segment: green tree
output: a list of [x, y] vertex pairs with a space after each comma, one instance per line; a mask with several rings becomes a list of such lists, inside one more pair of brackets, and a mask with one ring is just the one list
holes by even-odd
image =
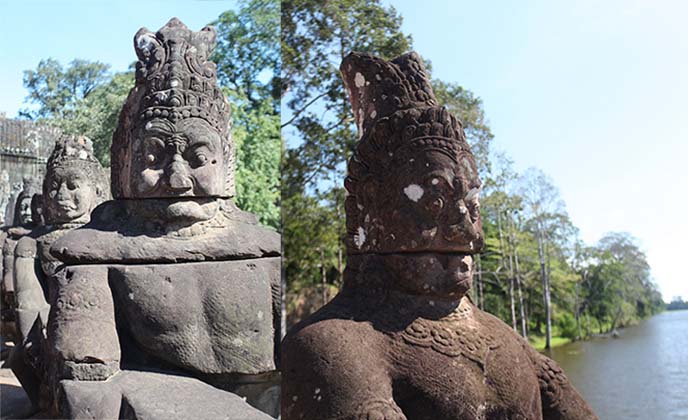
[[239, 2], [237, 10], [224, 12], [214, 23], [218, 36], [217, 46], [211, 59], [217, 63], [218, 81], [224, 88], [232, 104], [237, 166], [236, 171], [237, 204], [240, 208], [257, 214], [261, 222], [276, 229], [280, 229], [280, 179], [279, 172], [281, 151], [279, 85], [280, 60], [279, 41], [280, 8], [278, 0], [248, 0]]
[[21, 111], [20, 116], [55, 126], [67, 135], [85, 135], [93, 140], [96, 157], [105, 165], [109, 165], [109, 148], [120, 110], [133, 83], [133, 72], [126, 72], [113, 75], [109, 73], [109, 65], [98, 62], [92, 62], [87, 60], [75, 59], [65, 68], [56, 60], [50, 58], [39, 62], [37, 69], [24, 71], [24, 86], [30, 92], [25, 100], [35, 106]]

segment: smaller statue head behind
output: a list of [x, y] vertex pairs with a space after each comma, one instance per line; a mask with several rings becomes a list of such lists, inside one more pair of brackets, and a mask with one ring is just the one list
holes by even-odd
[[15, 203], [14, 220], [14, 226], [33, 226], [40, 223], [40, 217], [36, 216], [36, 217], [33, 216], [32, 201], [33, 197], [38, 193], [38, 184], [34, 179], [28, 178], [24, 178], [22, 184], [22, 190], [18, 195]]
[[347, 251], [350, 255], [365, 254], [384, 254], [405, 288], [417, 291], [458, 294], [463, 293], [470, 287], [472, 274], [472, 255], [482, 250], [483, 238], [479, 204], [480, 183], [474, 158], [466, 139], [461, 123], [446, 109], [438, 105], [428, 79], [421, 59], [416, 53], [410, 53], [390, 61], [364, 54], [352, 53], [343, 60], [341, 69], [359, 131], [359, 141], [348, 165], [348, 174], [346, 179]]
[[84, 136], [77, 137], [63, 137], [56, 141], [55, 147], [48, 161], [46, 174], [43, 184], [43, 215], [46, 224], [87, 223], [90, 219], [90, 213], [99, 204], [108, 198], [107, 177], [102, 167], [94, 155], [91, 141]]
[[217, 84], [216, 65], [207, 59], [215, 45], [216, 34], [213, 28], [205, 27], [199, 32], [193, 32], [174, 17], [155, 34], [142, 27], [134, 37], [134, 45], [138, 58], [135, 87], [130, 92], [121, 114], [112, 145], [112, 193], [115, 198], [177, 198], [188, 199], [230, 197], [233, 192], [232, 163], [233, 153], [229, 130], [230, 110], [229, 104]]

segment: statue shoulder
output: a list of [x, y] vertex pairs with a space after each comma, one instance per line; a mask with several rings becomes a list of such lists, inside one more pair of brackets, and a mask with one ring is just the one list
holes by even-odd
[[14, 253], [15, 253], [15, 257], [31, 258], [35, 258], [37, 253], [37, 243], [36, 239], [28, 235], [23, 237], [17, 242]]
[[200, 233], [183, 236], [167, 235], [163, 232], [152, 230], [146, 231], [145, 221], [129, 216], [122, 201], [114, 200], [102, 204], [93, 211], [91, 222], [66, 234], [56, 241], [51, 248], [51, 254], [68, 264], [117, 263], [121, 264], [134, 263], [170, 263], [231, 260], [250, 258], [276, 257], [280, 255], [280, 235], [243, 217], [228, 218], [223, 215], [220, 222], [207, 224]]

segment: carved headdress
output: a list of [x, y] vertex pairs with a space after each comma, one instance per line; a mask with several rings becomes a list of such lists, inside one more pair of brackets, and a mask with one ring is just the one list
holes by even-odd
[[[352, 105], [359, 132], [359, 141], [348, 163], [348, 173], [346, 178], [347, 250], [352, 254], [379, 252], [428, 251], [430, 240], [423, 245], [420, 232], [407, 229], [395, 200], [397, 191], [390, 191], [392, 184], [402, 175], [400, 171], [422, 153], [434, 151], [445, 156], [465, 173], [464, 189], [478, 189], [479, 185], [474, 158], [466, 141], [461, 122], [445, 108], [438, 105], [420, 56], [413, 51], [390, 61], [366, 54], [351, 53], [343, 61], [340, 68]], [[418, 185], [413, 184], [407, 194], [411, 200], [418, 201], [424, 190]], [[436, 227], [427, 226], [427, 232], [437, 232]], [[441, 221], [430, 221], [424, 224], [441, 223]], [[445, 221], [456, 225], [457, 221]], [[415, 170], [404, 169], [407, 173]]]
[[90, 182], [93, 186], [95, 194], [93, 207], [109, 198], [108, 177], [94, 153], [92, 141], [84, 136], [63, 136], [57, 140], [47, 163], [47, 169], [42, 188], [43, 212], [47, 223], [55, 223], [54, 216], [50, 210], [52, 206], [50, 202], [53, 178], [56, 170], [61, 169], [73, 168], [81, 173], [82, 180]]
[[216, 43], [216, 31], [208, 25], [198, 32], [191, 31], [178, 18], [173, 18], [158, 31], [154, 33], [143, 27], [134, 35], [134, 46], [139, 60], [136, 65], [136, 83], [129, 95], [120, 116], [119, 124], [114, 134], [112, 148], [112, 193], [115, 198], [130, 197], [129, 174], [132, 144], [140, 140], [136, 135], [136, 130], [152, 119], [164, 119], [174, 123], [189, 118], [199, 118], [207, 122], [221, 137], [227, 177], [226, 184], [227, 195], [233, 195], [233, 147], [230, 136], [230, 105], [217, 84], [216, 64], [208, 59]]

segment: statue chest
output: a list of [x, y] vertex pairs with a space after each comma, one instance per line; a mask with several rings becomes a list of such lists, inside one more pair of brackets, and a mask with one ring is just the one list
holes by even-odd
[[108, 273], [109, 283], [114, 295], [119, 328], [125, 328], [139, 347], [147, 353], [185, 369], [207, 374], [236, 373], [256, 374], [274, 369], [273, 354], [273, 322], [271, 284], [279, 281], [279, 258], [261, 258], [247, 260], [144, 265], [120, 265], [111, 267]]
[[511, 339], [509, 333], [490, 329], [471, 318], [461, 319], [456, 318], [441, 321], [418, 318], [403, 330], [391, 336], [395, 374], [401, 378], [395, 388], [395, 400], [405, 412], [408, 418], [463, 419], [503, 418], [508, 419], [541, 419], [541, 407], [539, 387], [535, 372], [526, 354], [515, 336]]

